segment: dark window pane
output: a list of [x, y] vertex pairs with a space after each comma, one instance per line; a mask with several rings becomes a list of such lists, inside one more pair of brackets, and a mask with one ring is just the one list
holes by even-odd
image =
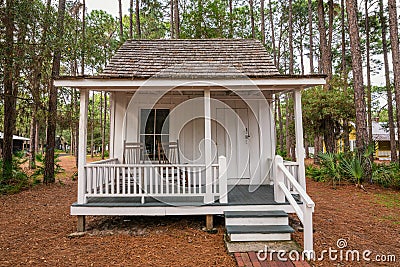
[[[145, 159], [150, 160], [158, 160], [158, 144], [165, 143], [169, 142], [169, 118], [168, 120], [169, 110], [167, 109], [142, 109], [140, 115], [140, 140], [145, 146]], [[159, 152], [162, 153], [162, 151]]]
[[158, 134], [162, 134], [160, 133], [167, 134], [169, 133], [169, 118], [168, 120], [169, 110], [167, 109], [157, 109], [156, 112], [156, 126], [155, 133]]
[[147, 135], [144, 137], [145, 141], [145, 159], [155, 160], [155, 149], [154, 139], [154, 135]]
[[148, 116], [146, 123], [145, 133], [148, 134], [154, 134], [154, 122], [155, 114], [155, 110], [151, 110]]
[[146, 127], [146, 123], [151, 111], [150, 109], [143, 109], [141, 110], [140, 119], [140, 134], [145, 134]]

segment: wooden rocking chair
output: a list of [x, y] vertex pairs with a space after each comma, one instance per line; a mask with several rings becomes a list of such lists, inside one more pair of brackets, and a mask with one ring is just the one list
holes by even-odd
[[123, 164], [136, 164], [143, 163], [144, 158], [143, 153], [144, 149], [144, 145], [142, 143], [138, 142], [130, 142], [124, 141], [124, 149], [123, 160]]

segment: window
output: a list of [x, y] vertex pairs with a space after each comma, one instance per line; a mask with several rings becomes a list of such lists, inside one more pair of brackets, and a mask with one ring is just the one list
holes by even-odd
[[169, 142], [169, 109], [142, 109], [140, 116], [140, 140], [145, 146], [145, 158], [152, 160], [157, 160], [158, 148], [159, 143]]

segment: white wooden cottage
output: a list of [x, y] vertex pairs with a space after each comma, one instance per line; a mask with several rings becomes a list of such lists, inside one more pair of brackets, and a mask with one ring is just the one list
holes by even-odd
[[[306, 192], [301, 101], [301, 90], [326, 83], [323, 75], [280, 75], [262, 44], [258, 40], [213, 39], [209, 40], [131, 40], [122, 45], [102, 74], [94, 77], [62, 77], [54, 82], [56, 86], [71, 87], [80, 89], [80, 107], [78, 189], [77, 202], [71, 205], [71, 215], [78, 215], [78, 230], [84, 230], [84, 215], [207, 215], [208, 220], [215, 214], [225, 215], [227, 232], [232, 241], [251, 240], [288, 240], [293, 229], [289, 228], [287, 213], [296, 213], [304, 225], [304, 249], [309, 250], [313, 249], [312, 228], [312, 216], [314, 204]], [[86, 163], [88, 96], [90, 90], [111, 92], [110, 159], [92, 163]], [[293, 92], [296, 139], [296, 152], [297, 162], [287, 162], [275, 154], [275, 125], [273, 115], [273, 95], [279, 92]]]

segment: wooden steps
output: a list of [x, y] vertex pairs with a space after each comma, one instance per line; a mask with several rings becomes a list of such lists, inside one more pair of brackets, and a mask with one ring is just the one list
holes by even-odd
[[278, 210], [279, 211], [228, 211], [224, 212], [225, 218], [226, 231], [231, 242], [262, 241], [286, 241], [291, 240], [291, 235], [294, 231], [293, 228], [288, 225], [288, 216], [286, 212]]

